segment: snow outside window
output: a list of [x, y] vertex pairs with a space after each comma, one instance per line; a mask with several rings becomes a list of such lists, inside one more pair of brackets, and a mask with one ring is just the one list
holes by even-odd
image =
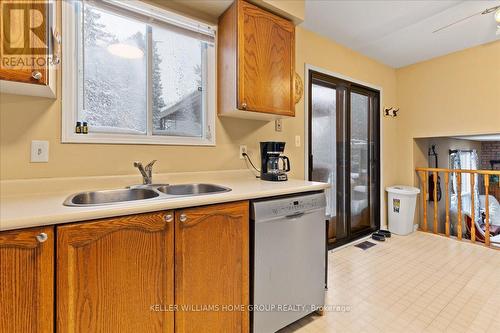
[[[64, 54], [63, 65], [63, 142], [214, 145], [215, 143], [214, 130], [215, 110], [215, 28], [137, 1], [96, 0], [92, 1], [66, 0], [63, 4]], [[75, 130], [76, 122], [87, 122], [89, 134], [77, 134]]]

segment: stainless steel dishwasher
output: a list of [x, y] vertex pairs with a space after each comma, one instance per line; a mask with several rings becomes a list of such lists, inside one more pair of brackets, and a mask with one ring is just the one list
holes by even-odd
[[252, 289], [252, 325], [254, 333], [272, 333], [315, 311], [318, 307], [324, 305], [325, 289], [325, 255], [326, 247], [325, 224], [325, 209], [326, 203], [325, 196], [322, 192], [253, 202], [251, 206], [252, 230]]

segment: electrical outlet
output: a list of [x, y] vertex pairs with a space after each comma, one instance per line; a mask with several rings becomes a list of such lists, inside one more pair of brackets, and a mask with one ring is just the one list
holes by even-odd
[[296, 147], [300, 147], [301, 145], [301, 139], [300, 135], [296, 135], [295, 138], [295, 145]]
[[45, 163], [49, 161], [49, 142], [47, 141], [41, 141], [33, 140], [31, 144], [31, 162], [34, 163]]
[[281, 119], [277, 119], [276, 121], [275, 119], [275, 131], [277, 132], [281, 132], [282, 130], [282, 121]]
[[245, 145], [240, 145], [239, 148], [239, 157], [240, 159], [244, 159], [246, 158], [242, 155], [247, 153], [247, 146]]

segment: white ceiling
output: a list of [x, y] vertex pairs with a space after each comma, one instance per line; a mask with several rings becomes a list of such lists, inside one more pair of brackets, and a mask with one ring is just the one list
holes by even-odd
[[302, 25], [308, 29], [330, 38], [339, 43], [388, 65], [397, 68], [460, 50], [500, 39], [500, 35], [496, 35], [496, 24], [493, 13], [485, 15], [477, 15], [439, 32], [432, 33], [437, 29], [470, 15], [481, 12], [487, 8], [500, 5], [500, 1], [460, 1], [456, 0], [410, 1], [372, 1], [306, 0], [306, 16], [305, 21]]

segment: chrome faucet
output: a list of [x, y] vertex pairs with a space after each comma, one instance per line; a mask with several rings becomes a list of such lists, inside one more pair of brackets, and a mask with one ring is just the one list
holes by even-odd
[[138, 168], [138, 169], [142, 175], [143, 179], [143, 184], [147, 185], [152, 184], [152, 174], [153, 164], [157, 161], [155, 160], [154, 160], [150, 162], [144, 167], [143, 167], [142, 163], [137, 161], [134, 162], [134, 167]]

